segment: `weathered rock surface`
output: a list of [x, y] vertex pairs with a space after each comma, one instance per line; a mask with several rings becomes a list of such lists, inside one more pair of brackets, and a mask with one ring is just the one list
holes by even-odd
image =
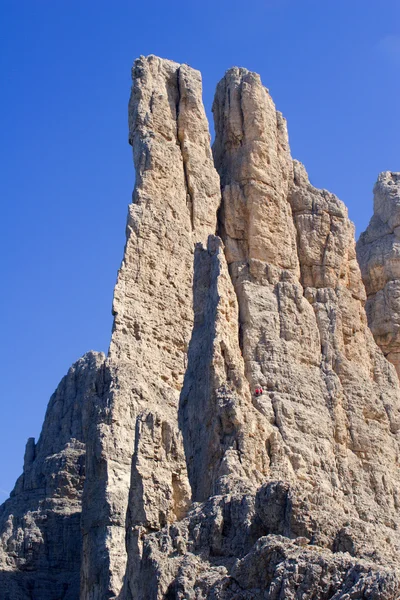
[[310, 599], [398, 599], [399, 582], [392, 570], [361, 559], [355, 560], [347, 550], [341, 549], [333, 552], [312, 543], [302, 535], [305, 514], [294, 498], [288, 485], [281, 482], [272, 482], [261, 488], [257, 495], [227, 495], [214, 497], [202, 505], [194, 505], [186, 519], [147, 537], [145, 541], [140, 573], [142, 584], [139, 600], [147, 598], [188, 600], [201, 599], [245, 600]]
[[[82, 505], [81, 600], [136, 600], [347, 599], [394, 600], [400, 596], [398, 568], [400, 489], [399, 449], [400, 389], [396, 372], [375, 343], [364, 310], [365, 292], [355, 254], [354, 230], [343, 204], [332, 193], [312, 187], [303, 166], [291, 158], [285, 121], [256, 74], [237, 68], [230, 69], [217, 87], [214, 109], [216, 137], [212, 159], [208, 127], [201, 98], [201, 75], [189, 67], [151, 56], [135, 61], [129, 113], [129, 134], [136, 172], [136, 184], [128, 215], [126, 247], [114, 294], [114, 325], [109, 353], [88, 375], [88, 388], [97, 390], [85, 410], [83, 441], [86, 445], [85, 478]], [[16, 585], [25, 585], [25, 576], [6, 539], [1, 548]], [[62, 581], [69, 585], [67, 597], [58, 590], [43, 599], [77, 598], [77, 561]], [[79, 480], [75, 509], [80, 514], [83, 478]], [[20, 502], [21, 520], [30, 514], [29, 502]], [[59, 492], [66, 507], [70, 506], [67, 491]], [[29, 442], [26, 455], [29, 465], [34, 451]], [[31, 598], [28, 587], [15, 599]], [[255, 387], [263, 387], [262, 395], [254, 395]], [[51, 566], [44, 563], [44, 578]], [[15, 514], [10, 503], [6, 515]]]
[[[385, 540], [390, 539], [398, 545], [397, 528], [399, 471], [398, 464], [399, 390], [394, 372], [375, 345], [368, 327], [363, 306], [365, 294], [355, 254], [354, 230], [343, 204], [331, 193], [312, 187], [303, 166], [290, 160], [285, 123], [256, 74], [236, 68], [227, 72], [217, 89], [214, 110], [216, 125], [215, 158], [222, 185], [221, 231], [227, 250], [227, 257], [239, 304], [242, 349], [247, 377], [253, 390], [259, 383], [265, 389], [262, 398], [254, 398], [254, 405], [274, 427], [271, 437], [265, 441], [270, 453], [269, 477], [290, 482], [307, 504], [315, 522], [315, 531], [309, 532], [316, 544], [330, 547], [337, 533], [350, 518], [355, 529], [366, 530], [355, 553], [366, 556], [380, 535], [379, 550], [391, 556], [392, 550]], [[368, 544], [368, 528], [372, 532]]]
[[30, 598], [45, 600], [65, 599], [74, 600], [79, 597], [81, 550], [82, 543], [80, 522], [82, 494], [85, 475], [85, 447], [90, 420], [102, 390], [102, 373], [105, 357], [102, 353], [89, 352], [71, 367], [50, 400], [40, 438], [36, 444], [34, 438], [29, 439], [26, 447], [23, 473], [18, 480], [10, 497], [0, 508], [0, 596], [2, 600], [24, 600]]
[[366, 311], [370, 328], [378, 345], [382, 350], [387, 359], [394, 365], [400, 377], [400, 173], [385, 172], [380, 174], [374, 189], [374, 213], [366, 231], [361, 235], [357, 244], [357, 254], [367, 295]]
[[[217, 209], [220, 203], [219, 179], [213, 165], [208, 127], [201, 96], [201, 78], [199, 72], [185, 66], [151, 56], [136, 60], [132, 71], [133, 83], [129, 109], [129, 135], [136, 172], [136, 184], [128, 218], [126, 247], [114, 294], [114, 328], [106, 367], [109, 374], [109, 389], [92, 436], [93, 449], [88, 455], [90, 461], [85, 490], [89, 508], [84, 519], [84, 556], [82, 586], [83, 597], [93, 599], [117, 596], [125, 580], [128, 593], [134, 595], [136, 562], [140, 554], [141, 538], [146, 531], [157, 529], [182, 517], [190, 504], [191, 497], [182, 438], [178, 425], [179, 398], [187, 363], [187, 352], [194, 320], [192, 293], [194, 245], [206, 241], [209, 233], [215, 233]], [[127, 526], [127, 552], [124, 546]]]

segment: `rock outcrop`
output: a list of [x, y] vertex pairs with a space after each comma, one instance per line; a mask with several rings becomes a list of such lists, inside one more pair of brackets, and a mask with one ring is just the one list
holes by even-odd
[[4, 600], [24, 600], [32, 598], [43, 600], [52, 600], [59, 598], [74, 600], [79, 597], [82, 537], [81, 532], [81, 507], [85, 473], [85, 449], [90, 422], [102, 392], [103, 368], [105, 357], [102, 353], [89, 352], [71, 367], [50, 400], [39, 440], [36, 444], [34, 438], [29, 439], [26, 446], [23, 473], [17, 481], [9, 499], [0, 507], [0, 597]]
[[[212, 158], [208, 128], [201, 97], [201, 75], [189, 67], [151, 56], [135, 61], [129, 113], [129, 134], [136, 172], [136, 184], [128, 215], [126, 247], [114, 294], [114, 325], [108, 358], [98, 357], [88, 375], [88, 394], [80, 404], [84, 422], [81, 459], [86, 446], [84, 490], [81, 471], [75, 507], [83, 532], [74, 529], [73, 540], [82, 540], [80, 600], [163, 600], [313, 598], [395, 600], [400, 593], [397, 559], [399, 551], [400, 470], [399, 465], [400, 389], [396, 372], [375, 343], [364, 312], [365, 292], [355, 253], [354, 229], [343, 204], [332, 193], [312, 187], [303, 166], [291, 158], [285, 121], [256, 74], [233, 67], [218, 85], [213, 109], [216, 135]], [[3, 537], [2, 552], [16, 586], [25, 581], [20, 550], [15, 551]], [[43, 599], [78, 598], [77, 557], [73, 567], [64, 570], [64, 597], [57, 588]], [[2, 524], [14, 519], [13, 498], [4, 505]], [[20, 499], [18, 513], [25, 521], [31, 510], [27, 499]], [[65, 506], [70, 506], [68, 488], [59, 492]], [[29, 464], [35, 451], [29, 442], [26, 453]], [[30, 599], [28, 588], [12, 599]], [[43, 572], [47, 578], [51, 565], [43, 562]]]
[[376, 342], [388, 360], [394, 365], [400, 377], [400, 173], [385, 172], [380, 174], [374, 189], [374, 213], [366, 231], [361, 235], [357, 244], [357, 254], [367, 295], [366, 309], [369, 326], [374, 336]]

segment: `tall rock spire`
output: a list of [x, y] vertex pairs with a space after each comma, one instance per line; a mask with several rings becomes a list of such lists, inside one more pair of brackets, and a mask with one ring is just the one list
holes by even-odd
[[378, 180], [374, 188], [374, 212], [367, 229], [360, 237], [357, 246], [357, 253], [368, 298], [366, 306], [368, 322], [376, 342], [387, 358], [395, 367], [400, 377], [400, 173], [390, 172], [384, 172], [379, 175]]
[[[144, 532], [157, 529], [182, 517], [190, 504], [191, 496], [181, 435], [178, 426], [179, 397], [187, 364], [187, 352], [194, 320], [192, 297], [194, 246], [216, 231], [216, 214], [220, 201], [219, 179], [212, 162], [208, 125], [203, 107], [200, 73], [187, 66], [151, 56], [138, 58], [132, 69], [133, 84], [129, 106], [129, 141], [132, 146], [136, 177], [133, 201], [129, 208], [126, 246], [114, 294], [114, 324], [107, 365], [110, 383], [104, 407], [93, 430], [93, 450], [90, 454], [86, 490], [89, 518], [85, 518], [82, 596], [93, 600], [117, 596], [126, 580], [127, 556], [132, 555], [130, 564], [134, 565], [140, 553], [140, 540]], [[128, 527], [127, 555], [125, 548], [125, 531]], [[100, 510], [92, 510], [94, 497]]]
[[[395, 484], [386, 487], [388, 467], [391, 482], [400, 482], [397, 461], [398, 443], [399, 389], [393, 372], [376, 347], [368, 328], [364, 308], [365, 293], [355, 255], [354, 228], [348, 218], [346, 208], [332, 193], [312, 187], [302, 165], [290, 158], [285, 122], [257, 75], [244, 69], [230, 69], [218, 85], [214, 105], [216, 139], [214, 145], [215, 162], [221, 178], [222, 199], [220, 226], [230, 271], [238, 299], [241, 342], [246, 374], [252, 390], [259, 384], [265, 389], [262, 396], [253, 398], [254, 406], [273, 426], [273, 432], [266, 443], [271, 452], [268, 477], [290, 482], [307, 502], [314, 520], [321, 523], [310, 536], [321, 545], [330, 545], [338, 530], [338, 513], [354, 521], [354, 531], [361, 527], [367, 513], [374, 514], [375, 523], [384, 529], [389, 518], [393, 524], [399, 517]], [[354, 540], [360, 554], [366, 550], [365, 540]], [[371, 490], [371, 472], [375, 483]], [[385, 546], [383, 534], [380, 547]]]
[[216, 167], [220, 175], [224, 199], [221, 218], [228, 262], [233, 263], [243, 260], [258, 260], [296, 272], [298, 271], [298, 260], [296, 252], [296, 233], [288, 200], [289, 187], [293, 178], [293, 168], [289, 148], [285, 119], [276, 110], [268, 91], [262, 85], [258, 75], [245, 69], [231, 68], [218, 85], [213, 107], [216, 137], [213, 149]]
[[[129, 136], [137, 178], [128, 216], [126, 246], [114, 293], [114, 324], [108, 358], [92, 354], [73, 368], [67, 387], [83, 426], [64, 430], [64, 410], [60, 419], [62, 449], [50, 444], [58, 404], [52, 401], [41, 444], [27, 443], [23, 482], [59, 480], [57, 503], [50, 493], [49, 523], [70, 492], [77, 517], [82, 513], [81, 600], [246, 600], [272, 600], [283, 597], [396, 600], [400, 591], [398, 572], [400, 509], [400, 388], [394, 367], [387, 361], [373, 339], [364, 310], [365, 292], [355, 254], [354, 228], [343, 204], [332, 193], [312, 187], [303, 166], [291, 158], [285, 122], [257, 74], [234, 67], [218, 85], [214, 103], [215, 128], [214, 163], [202, 100], [200, 74], [189, 67], [151, 56], [135, 61], [129, 112]], [[21, 495], [19, 481], [16, 505], [13, 498], [0, 509], [0, 543], [9, 600], [30, 600], [32, 579], [22, 572], [27, 551], [21, 541], [20, 524], [31, 523], [31, 494]], [[79, 554], [60, 577], [65, 600], [77, 600]], [[60, 600], [60, 587], [51, 588], [51, 564], [44, 561], [36, 572], [45, 600]], [[86, 451], [85, 474], [79, 472], [76, 494], [60, 483], [74, 475]], [[46, 558], [58, 557], [52, 536], [43, 546]], [[52, 452], [62, 452], [63, 464], [55, 462]], [[68, 539], [64, 522], [55, 529]], [[70, 446], [80, 451], [68, 463]], [[33, 533], [42, 526], [34, 518]], [[72, 545], [64, 544], [69, 557]]]

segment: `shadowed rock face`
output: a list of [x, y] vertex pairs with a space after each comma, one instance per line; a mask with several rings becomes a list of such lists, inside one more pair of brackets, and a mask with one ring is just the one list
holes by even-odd
[[367, 295], [366, 311], [368, 318], [368, 322], [376, 342], [386, 357], [395, 367], [398, 375], [400, 375], [400, 173], [385, 172], [380, 174], [374, 189], [374, 213], [367, 229], [361, 236], [357, 244], [357, 254]]
[[[216, 135], [212, 157], [207, 123], [201, 97], [201, 75], [189, 67], [151, 56], [135, 61], [129, 112], [129, 134], [136, 172], [136, 184], [128, 215], [126, 247], [114, 294], [114, 325], [108, 358], [92, 358], [95, 364], [84, 377], [92, 395], [77, 395], [84, 425], [80, 437], [68, 429], [64, 444], [81, 437], [81, 462], [86, 449], [84, 490], [82, 473], [71, 501], [71, 485], [58, 488], [64, 507], [75, 506], [75, 530], [70, 534], [82, 551], [69, 565], [35, 564], [29, 578], [24, 570], [25, 550], [1, 539], [9, 599], [31, 599], [30, 585], [45, 586], [56, 571], [67, 592], [58, 587], [38, 599], [78, 598], [80, 565], [80, 600], [150, 600], [348, 598], [395, 600], [400, 593], [396, 563], [399, 549], [399, 383], [394, 368], [385, 360], [368, 327], [364, 308], [365, 292], [356, 258], [353, 226], [342, 203], [332, 193], [312, 187], [303, 166], [291, 158], [285, 121], [256, 74], [236, 67], [228, 71], [217, 87], [213, 110]], [[5, 532], [17, 513], [12, 499], [2, 507]], [[32, 512], [24, 496], [18, 509], [25, 528]], [[37, 454], [31, 440], [26, 447], [26, 474]], [[63, 471], [59, 463], [51, 463], [51, 477], [58, 479]], [[58, 557], [55, 547], [45, 542], [47, 560]], [[42, 440], [52, 439], [46, 417]], [[253, 394], [256, 387], [264, 388], [261, 397]]]
[[74, 364], [60, 383], [50, 400], [39, 440], [36, 444], [33, 438], [29, 439], [26, 447], [23, 473], [18, 480], [10, 497], [0, 508], [0, 597], [5, 600], [24, 600], [28, 598], [37, 598], [41, 600], [54, 600], [60, 598], [72, 600], [79, 596], [81, 551], [81, 505], [85, 474], [85, 449], [89, 424], [96, 406], [103, 391], [103, 368], [105, 357], [102, 353], [89, 352]]

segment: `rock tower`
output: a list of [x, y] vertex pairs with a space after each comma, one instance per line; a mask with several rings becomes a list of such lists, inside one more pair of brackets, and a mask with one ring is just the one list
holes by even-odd
[[388, 360], [394, 365], [400, 377], [400, 173], [385, 172], [380, 174], [374, 189], [374, 214], [366, 231], [361, 235], [357, 245], [357, 252], [367, 296], [366, 310], [368, 318], [368, 322], [376, 342]]
[[[235, 66], [219, 82], [213, 107], [216, 136], [212, 151], [202, 98], [200, 73], [187, 66], [151, 56], [138, 58], [132, 70], [133, 83], [129, 109], [129, 135], [136, 173], [136, 184], [128, 216], [126, 246], [114, 293], [114, 324], [108, 357], [91, 351], [72, 367], [51, 399], [39, 441], [28, 440], [23, 473], [10, 498], [0, 509], [0, 586], [5, 600], [213, 600], [343, 599], [394, 600], [400, 597], [398, 562], [400, 547], [400, 388], [395, 366], [397, 336], [387, 337], [386, 322], [393, 333], [396, 311], [368, 323], [365, 308], [366, 294], [356, 256], [354, 229], [343, 203], [329, 192], [312, 187], [303, 166], [291, 158], [285, 121], [257, 74]], [[372, 300], [398, 284], [396, 261], [398, 175], [386, 174], [379, 179], [376, 204], [380, 226], [363, 236], [359, 246], [369, 314], [379, 313]]]

